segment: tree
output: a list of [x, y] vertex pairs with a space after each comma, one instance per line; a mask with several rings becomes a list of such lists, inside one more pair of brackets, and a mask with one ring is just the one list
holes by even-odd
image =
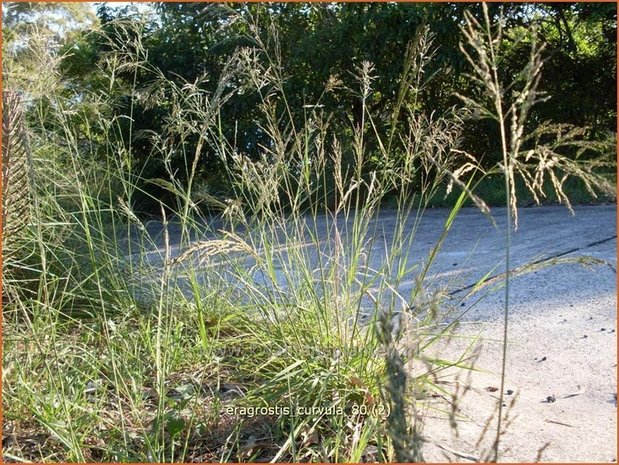
[[[149, 16], [133, 8], [111, 9], [102, 4], [97, 12], [102, 34], [83, 33], [74, 36], [65, 49], [71, 51], [63, 61], [64, 80], [73, 90], [102, 87], [101, 63], [114, 46], [124, 41], [121, 29], [138, 31], [145, 67], [119, 72], [116, 78], [126, 83], [126, 92], [119, 86], [114, 105], [115, 112], [128, 116], [125, 136], [131, 131], [131, 137], [149, 130], [160, 134], [171, 114], [170, 94], [159, 88], [158, 101], [139, 99], [156, 81], [151, 70], [159, 70], [162, 76], [180, 86], [184, 83], [197, 83], [202, 90], [213, 93], [230, 57], [241, 48], [255, 48], [266, 69], [278, 64], [284, 72], [282, 94], [286, 94], [287, 116], [280, 101], [281, 124], [303, 124], [308, 107], [317, 104], [331, 116], [330, 123], [341, 133], [349, 133], [359, 125], [361, 113], [354, 75], [356, 67], [364, 60], [374, 63], [373, 92], [368, 102], [368, 111], [375, 116], [378, 131], [389, 131], [403, 72], [403, 52], [423, 24], [428, 25], [433, 33], [434, 58], [427, 66], [427, 81], [419, 94], [406, 103], [422, 113], [445, 112], [458, 103], [455, 93], [481, 97], [484, 90], [475, 87], [466, 76], [465, 61], [457, 46], [461, 40], [459, 29], [468, 8], [474, 16], [481, 16], [480, 6], [455, 3], [385, 3], [304, 4], [293, 3], [244, 4], [157, 3]], [[615, 130], [616, 72], [616, 6], [607, 4], [511, 4], [491, 4], [488, 11], [494, 21], [503, 16], [506, 37], [502, 72], [507, 76], [518, 72], [526, 63], [533, 30], [537, 30], [546, 47], [542, 87], [554, 98], [532, 110], [531, 120], [538, 123], [545, 120], [591, 126], [591, 138]], [[224, 135], [250, 157], [255, 157], [269, 139], [260, 128], [262, 96], [246, 89], [225, 103], [219, 114]], [[490, 164], [497, 160], [499, 149], [488, 121], [468, 121], [464, 134], [464, 146]], [[132, 141], [132, 151], [140, 164], [151, 167], [143, 175], [150, 177], [163, 176], [163, 164], [151, 158], [153, 147], [148, 139], [135, 137]], [[206, 148], [199, 167], [200, 176], [216, 184], [220, 160]], [[174, 154], [171, 164], [180, 169], [185, 162], [182, 154]], [[328, 82], [338, 82], [338, 92], [324, 92]], [[243, 76], [237, 75], [233, 83], [241, 90]], [[406, 112], [400, 111], [395, 118], [403, 124]], [[377, 142], [369, 133], [367, 143], [370, 148]], [[198, 142], [186, 140], [188, 152]], [[137, 91], [130, 90], [134, 83]]]

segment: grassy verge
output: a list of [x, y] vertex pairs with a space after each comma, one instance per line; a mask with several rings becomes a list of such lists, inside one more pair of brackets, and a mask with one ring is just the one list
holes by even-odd
[[[5, 458], [16, 461], [120, 461], [124, 462], [300, 460], [336, 461], [393, 460], [405, 446], [410, 399], [428, 395], [436, 375], [446, 364], [427, 359], [417, 381], [407, 388], [406, 379], [390, 378], [387, 366], [401, 336], [377, 321], [389, 321], [417, 303], [416, 326], [406, 333], [417, 346], [426, 346], [449, 333], [440, 323], [436, 301], [425, 299], [424, 277], [433, 259], [419, 268], [423, 276], [408, 296], [397, 293], [402, 278], [419, 266], [407, 257], [417, 228], [407, 229], [410, 217], [417, 224], [443, 176], [425, 177], [423, 194], [407, 188], [426, 150], [411, 151], [403, 161], [385, 159], [390, 171], [366, 169], [368, 156], [365, 139], [377, 126], [364, 106], [371, 93], [372, 66], [365, 62], [358, 70], [359, 95], [364, 107], [364, 121], [347, 137], [327, 132], [324, 116], [313, 112], [301, 123], [282, 124], [281, 118], [292, 117], [282, 92], [279, 101], [264, 99], [264, 127], [273, 143], [257, 161], [247, 158], [225, 137], [213, 116], [228, 96], [206, 99], [203, 91], [188, 84], [180, 86], [152, 70], [155, 79], [178, 103], [178, 119], [197, 122], [157, 145], [155, 156], [167, 161], [172, 151], [183, 150], [183, 136], [199, 140], [197, 151], [187, 154], [187, 176], [180, 180], [171, 168], [168, 179], [144, 180], [132, 169], [133, 163], [120, 118], [106, 117], [106, 105], [77, 124], [75, 102], [60, 93], [35, 103], [30, 164], [32, 179], [20, 194], [37, 199], [29, 213], [31, 226], [20, 230], [20, 240], [5, 263], [3, 391]], [[223, 231], [203, 220], [194, 185], [202, 147], [214, 150], [225, 162], [232, 198], [220, 199], [207, 196], [202, 200], [223, 206]], [[393, 244], [385, 245], [385, 257], [379, 269], [369, 267], [377, 225], [369, 220], [378, 212], [381, 199], [394, 181], [401, 184]], [[133, 211], [133, 200], [147, 180], [171, 192], [172, 204], [161, 205], [162, 230], [154, 233]], [[444, 125], [454, 134], [428, 143], [438, 151], [455, 140], [459, 125], [443, 117], [434, 121], [418, 116], [424, 123], [415, 133]], [[230, 60], [248, 77], [260, 73], [262, 64], [243, 51]], [[77, 147], [85, 134], [109, 143], [85, 154]], [[51, 142], [44, 138], [50, 100], [58, 130]], [[356, 159], [353, 171], [342, 161], [346, 150]], [[282, 79], [276, 74], [270, 84], [274, 92], [281, 92]], [[171, 243], [169, 218], [175, 222], [178, 234]], [[450, 227], [450, 221], [432, 253], [436, 254]], [[328, 238], [315, 220], [320, 216], [327, 225]], [[325, 198], [334, 198], [335, 208], [324, 210]]]
[[[305, 461], [415, 461], [423, 459], [420, 407], [437, 390], [440, 372], [452, 366], [471, 370], [469, 352], [452, 361], [429, 356], [432, 345], [450, 338], [454, 329], [453, 309], [428, 281], [429, 271], [460, 209], [470, 201], [486, 212], [488, 206], [473, 187], [484, 175], [477, 163], [458, 148], [464, 110], [430, 116], [418, 111], [414, 100], [423, 87], [424, 67], [432, 57], [431, 33], [423, 28], [408, 49], [400, 91], [390, 120], [380, 120], [367, 109], [375, 77], [371, 63], [360, 63], [354, 89], [363, 110], [360, 122], [342, 134], [333, 132], [317, 104], [300, 119], [288, 105], [276, 46], [254, 37], [255, 48], [239, 50], [231, 57], [217, 92], [210, 96], [198, 84], [173, 82], [145, 63], [139, 41], [119, 50], [112, 47], [106, 70], [112, 95], [119, 69], [153, 74], [153, 88], [174, 102], [172, 116], [163, 134], [149, 134], [154, 158], [167, 166], [167, 179], [143, 179], [130, 149], [135, 135], [113, 111], [114, 102], [84, 92], [78, 100], [58, 91], [31, 103], [30, 176], [20, 196], [33, 198], [28, 225], [19, 230], [19, 240], [5, 251], [3, 307], [3, 451], [7, 460], [44, 462]], [[260, 95], [261, 128], [270, 142], [251, 157], [224, 136], [217, 110], [239, 90]], [[422, 217], [447, 184], [456, 192], [447, 198], [450, 213], [428, 255], [421, 263], [409, 254]], [[198, 190], [200, 159], [207, 150], [219, 157], [224, 167], [230, 195], [223, 199]], [[172, 199], [167, 205], [152, 199], [161, 209], [161, 231], [155, 231], [134, 212], [135, 199], [150, 182], [167, 191]], [[376, 216], [386, 195], [396, 189], [398, 194], [390, 200], [397, 211], [391, 243], [378, 247]], [[510, 165], [521, 154], [513, 146], [503, 172], [537, 172], [540, 165]], [[512, 185], [503, 178], [504, 190], [494, 189], [493, 177], [479, 185], [494, 194], [501, 191], [512, 208]], [[214, 205], [222, 212], [222, 224], [204, 221], [203, 204]], [[179, 152], [185, 156], [183, 177], [169, 162]], [[557, 159], [565, 170], [581, 175], [580, 167], [565, 157]], [[528, 190], [539, 197], [542, 186], [529, 177]], [[404, 295], [402, 283], [414, 273], [415, 283]], [[372, 253], [381, 253], [380, 266], [372, 266]], [[198, 141], [190, 154], [185, 140]]]

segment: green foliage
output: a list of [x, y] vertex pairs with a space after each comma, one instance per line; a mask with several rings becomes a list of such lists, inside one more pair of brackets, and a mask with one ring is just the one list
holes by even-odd
[[[160, 3], [146, 13], [131, 8], [113, 9], [100, 5], [98, 15], [102, 25], [100, 33], [88, 33], [68, 41], [65, 49], [71, 51], [63, 61], [63, 77], [75, 88], [105, 89], [108, 81], [101, 75], [114, 43], [129, 42], [123, 24], [136, 23], [145, 64], [180, 86], [188, 83], [213, 94], [230, 58], [242, 48], [257, 50], [256, 60], [264, 62], [264, 72], [281, 69], [282, 92], [286, 93], [286, 102], [279, 101], [276, 112], [289, 112], [287, 119], [299, 129], [310, 108], [319, 108], [331, 115], [329, 124], [343, 134], [352, 134], [363, 116], [355, 91], [333, 92], [333, 88], [354, 89], [355, 67], [362, 61], [371, 62], [378, 77], [366, 106], [377, 117], [375, 134], [369, 134], [365, 142], [376, 158], [381, 158], [378, 135], [405, 128], [404, 106], [393, 106], [405, 78], [402, 55], [420, 27], [427, 25], [433, 33], [432, 54], [418, 95], [408, 95], [406, 106], [413, 105], [417, 111], [444, 113], [457, 103], [456, 93], [478, 98], [485, 92], [465, 76], [466, 64], [457, 46], [461, 39], [459, 29], [467, 4], [240, 4]], [[501, 79], [508, 81], [526, 65], [534, 30], [545, 44], [543, 88], [553, 98], [531, 110], [530, 121], [538, 124], [543, 121], [589, 127], [586, 138], [602, 139], [615, 132], [616, 12], [613, 5], [595, 4], [509, 4], [502, 7], [491, 5], [488, 12], [494, 21], [503, 10], [505, 37], [502, 47]], [[154, 145], [141, 135], [146, 131], [161, 132], [174, 113], [170, 94], [163, 89], [149, 93], [154, 84], [152, 74], [141, 68], [120, 70], [116, 77], [128, 89], [135, 83], [137, 92], [132, 95], [120, 85], [114, 112], [132, 118], [122, 129], [124, 137], [130, 136], [138, 169], [147, 177], [166, 177], [163, 160], [153, 156]], [[269, 138], [261, 126], [261, 100], [274, 90], [268, 87], [258, 90], [243, 85], [243, 75], [238, 75], [229, 83], [237, 95], [218, 110], [224, 137], [235, 140], [238, 147], [251, 159], [256, 160]], [[466, 121], [462, 134], [465, 148], [489, 167], [501, 159], [499, 146], [489, 121], [471, 119]], [[197, 169], [197, 177], [210, 193], [225, 192], [229, 187], [222, 180], [223, 167], [214, 150], [205, 148]], [[185, 172], [183, 155], [178, 153], [168, 161], [174, 169]], [[189, 152], [194, 150], [197, 138], [184, 140]], [[144, 188], [159, 196], [166, 193], [152, 185]], [[353, 163], [352, 151], [344, 147], [344, 158]], [[472, 14], [481, 19], [481, 8], [473, 6]]]

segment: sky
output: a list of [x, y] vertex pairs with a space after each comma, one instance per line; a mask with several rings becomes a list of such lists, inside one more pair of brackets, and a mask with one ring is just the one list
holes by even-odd
[[96, 11], [97, 5], [102, 3], [111, 8], [121, 8], [130, 6], [135, 5], [139, 10], [143, 10], [148, 6], [145, 4], [151, 4], [155, 2], [97, 2], [95, 3], [91, 3], [93, 10]]

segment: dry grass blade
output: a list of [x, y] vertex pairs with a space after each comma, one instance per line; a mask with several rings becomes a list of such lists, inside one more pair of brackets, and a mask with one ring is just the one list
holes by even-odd
[[474, 462], [478, 462], [481, 460], [475, 455], [453, 449], [441, 444], [437, 443], [435, 443], [437, 447], [438, 447], [460, 458]]
[[23, 125], [23, 114], [20, 97], [16, 92], [4, 91], [3, 96], [2, 157], [2, 245], [5, 260], [8, 261], [14, 252], [14, 247], [20, 233], [28, 225], [30, 208], [29, 157], [28, 147]]
[[177, 257], [170, 261], [170, 265], [178, 265], [185, 262], [192, 257], [196, 257], [200, 263], [204, 263], [212, 257], [216, 255], [227, 254], [235, 252], [244, 252], [254, 257], [258, 257], [257, 253], [249, 244], [239, 237], [231, 233], [227, 235], [233, 239], [218, 239], [199, 241], [194, 244]]
[[598, 197], [596, 191], [615, 199], [615, 186], [598, 172], [608, 171], [613, 168], [614, 164], [613, 156], [614, 148], [613, 144], [602, 142], [586, 140], [586, 128], [580, 128], [565, 124], [551, 124], [547, 122], [537, 127], [532, 133], [523, 138], [523, 143], [530, 145], [532, 149], [519, 152], [514, 165], [514, 170], [523, 180], [527, 190], [532, 194], [536, 203], [540, 203], [541, 198], [545, 197], [544, 186], [549, 179], [558, 201], [563, 203], [572, 211], [570, 200], [564, 191], [564, 183], [571, 177], [579, 179], [593, 198]]

